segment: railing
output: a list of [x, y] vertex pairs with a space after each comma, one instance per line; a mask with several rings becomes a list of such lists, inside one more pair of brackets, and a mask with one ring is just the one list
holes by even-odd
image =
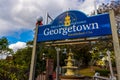
[[110, 75], [110, 78], [101, 76], [100, 75], [99, 73], [95, 73], [94, 77], [93, 75], [93, 80], [117, 80], [116, 77], [111, 77]]
[[94, 75], [93, 80], [110, 80], [110, 79], [105, 77], [99, 76], [95, 76]]

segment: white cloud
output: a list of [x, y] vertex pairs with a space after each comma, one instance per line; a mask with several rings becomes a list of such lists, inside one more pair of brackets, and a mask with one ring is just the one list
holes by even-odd
[[17, 43], [9, 45], [9, 47], [11, 50], [12, 48], [15, 53], [18, 49], [25, 48], [26, 47], [26, 43], [24, 42], [17, 42]]
[[[68, 8], [75, 10], [80, 10], [86, 13], [87, 14], [94, 10], [94, 3], [93, 1], [95, 0], [85, 0], [85, 2], [83, 3], [80, 2], [80, 0], [58, 0], [60, 1], [56, 0], [0, 0], [0, 27], [1, 25], [0, 30], [0, 36], [2, 36], [11, 35], [15, 33], [13, 32], [21, 32], [23, 28], [24, 29], [30, 29], [30, 30], [34, 28], [35, 27], [36, 17], [38, 16], [42, 16], [44, 17], [44, 21], [45, 23], [45, 18], [46, 12], [50, 12], [48, 13], [54, 18], [64, 11], [68, 10]], [[106, 0], [101, 0], [104, 1]]]

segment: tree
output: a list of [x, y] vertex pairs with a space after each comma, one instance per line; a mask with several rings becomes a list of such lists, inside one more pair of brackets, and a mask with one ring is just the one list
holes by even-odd
[[[113, 9], [115, 13], [115, 16], [120, 16], [120, 1], [119, 0], [117, 1], [110, 1], [112, 2], [105, 4], [106, 3], [102, 3], [101, 6], [100, 4], [97, 10], [97, 13], [100, 14], [104, 13], [109, 12], [110, 9]], [[93, 13], [90, 14], [93, 15], [95, 14], [95, 12], [94, 10]]]
[[[114, 10], [115, 15], [115, 19], [117, 23], [117, 26], [116, 26], [118, 29], [119, 34], [120, 32], [120, 1], [118, 0], [114, 1], [110, 1], [112, 2], [105, 4], [106, 3], [102, 3], [101, 6], [100, 4], [97, 10], [97, 13], [100, 14], [104, 13], [109, 12], [110, 9]], [[94, 44], [94, 48], [96, 45], [99, 49], [99, 51], [101, 51], [105, 56], [106, 54], [106, 50], [108, 49], [113, 52], [113, 44], [110, 36], [105, 37], [107, 36], [103, 37], [100, 37], [98, 42], [97, 42]], [[95, 10], [92, 14], [93, 16], [95, 14]], [[113, 62], [116, 62], [114, 60], [113, 58]], [[115, 54], [110, 55], [112, 56]]]
[[[11, 61], [5, 60], [6, 59], [2, 60], [1, 58], [0, 63], [0, 79], [3, 80], [10, 80], [10, 76], [11, 76], [9, 71], [13, 68], [9, 68], [13, 65], [11, 65]], [[3, 37], [1, 38], [0, 39], [0, 52], [1, 56], [4, 55], [5, 56], [9, 56], [7, 55], [12, 54], [13, 51], [12, 50], [8, 48], [8, 43], [9, 45], [7, 38]]]
[[19, 49], [13, 56], [13, 62], [14, 66], [16, 66], [19, 71], [16, 75], [18, 79], [19, 80], [27, 80], [29, 76], [28, 77], [29, 73], [30, 65], [31, 61], [32, 49], [31, 47], [25, 47], [27, 48]]
[[[97, 12], [99, 14], [100, 14], [104, 13], [109, 12], [110, 9], [113, 9], [115, 14], [115, 18], [117, 25], [117, 26], [119, 30], [119, 34], [120, 32], [120, 1], [118, 0], [116, 1], [111, 1], [110, 3], [106, 3], [108, 4], [103, 3], [98, 7]], [[95, 12], [94, 10], [93, 13], [90, 14], [93, 15], [95, 14]]]
[[[13, 53], [11, 57], [13, 57], [13, 58], [9, 60], [5, 59], [4, 60], [0, 60], [0, 80], [28, 80], [30, 67], [31, 59], [32, 49], [33, 48], [28, 46], [22, 49], [19, 49], [14, 55]], [[1, 48], [0, 50], [5, 53], [6, 52], [11, 49], [8, 48], [8, 42], [6, 38], [2, 38], [0, 40], [0, 44]]]
[[[97, 14], [101, 14], [104, 13], [109, 12], [110, 8], [111, 9], [114, 11], [115, 15], [115, 19], [116, 21], [119, 34], [120, 34], [120, 1], [118, 0], [116, 1], [110, 1], [112, 2], [105, 4], [106, 3], [102, 3], [101, 6], [100, 4], [97, 10]], [[95, 11], [94, 10], [91, 14], [91, 15], [95, 15]]]
[[8, 48], [8, 44], [9, 46], [7, 38], [3, 37], [1, 38], [0, 39], [0, 54], [4, 55], [8, 55], [13, 53], [12, 49]]
[[90, 44], [80, 44], [78, 45], [73, 45], [72, 50], [74, 54], [76, 61], [78, 65], [78, 67], [87, 66], [85, 67], [89, 66], [89, 63], [91, 59], [91, 56], [89, 52]]

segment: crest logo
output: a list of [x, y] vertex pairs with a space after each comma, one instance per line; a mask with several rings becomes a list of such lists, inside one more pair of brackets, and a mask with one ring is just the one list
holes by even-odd
[[67, 11], [66, 16], [64, 20], [64, 26], [70, 26], [71, 22], [71, 19]]

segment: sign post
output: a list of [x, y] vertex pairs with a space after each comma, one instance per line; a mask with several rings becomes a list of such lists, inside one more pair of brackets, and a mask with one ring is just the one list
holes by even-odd
[[116, 59], [115, 57], [116, 61], [117, 73], [118, 80], [120, 80], [120, 46], [118, 37], [117, 28], [115, 25], [117, 24], [115, 22], [114, 11], [112, 10], [109, 11], [110, 15], [110, 19], [112, 32], [112, 36], [114, 48], [115, 55]]

